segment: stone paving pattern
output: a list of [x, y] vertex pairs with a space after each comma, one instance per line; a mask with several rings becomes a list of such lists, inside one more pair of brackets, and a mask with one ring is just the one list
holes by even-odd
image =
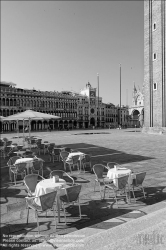
[[[82, 189], [80, 197], [82, 214], [82, 220], [79, 219], [77, 206], [67, 208], [67, 226], [64, 222], [63, 213], [61, 213], [61, 222], [57, 226], [57, 234], [64, 235], [78, 230], [87, 227], [107, 229], [119, 225], [118, 220], [111, 224], [103, 222], [107, 220], [130, 213], [131, 212], [159, 202], [166, 199], [166, 146], [166, 135], [144, 134], [140, 132], [140, 129], [132, 129], [116, 130], [113, 129], [109, 130], [83, 130], [63, 131], [39, 132], [31, 133], [51, 142], [54, 142], [58, 145], [66, 145], [86, 153], [91, 153], [92, 157], [92, 165], [99, 163], [105, 164], [110, 161], [114, 161], [126, 167], [131, 169], [135, 172], [146, 171], [147, 173], [144, 183], [147, 199], [143, 199], [142, 193], [138, 193], [136, 204], [132, 198], [131, 204], [127, 204], [120, 200], [118, 209], [113, 199], [107, 196], [105, 200], [101, 200], [99, 189], [94, 193], [94, 174], [87, 168], [85, 173], [79, 173], [75, 170], [72, 174], [76, 183], [82, 183]], [[30, 218], [28, 226], [26, 222], [25, 198], [26, 194], [25, 186], [19, 181], [16, 187], [8, 180], [8, 169], [6, 165], [7, 159], [1, 159], [1, 235], [15, 235], [22, 238], [25, 244], [28, 236], [35, 238], [37, 243], [55, 236], [52, 213], [50, 212], [46, 218], [44, 213], [40, 218], [40, 227], [41, 235], [37, 236], [36, 218], [34, 216], [33, 211], [30, 211]], [[54, 169], [63, 169], [63, 162], [58, 162], [50, 163], [48, 155], [40, 155], [44, 160], [44, 177], [48, 178], [50, 171]], [[17, 134], [6, 134], [1, 137], [13, 138]], [[137, 213], [131, 213], [132, 219], [141, 216]], [[25, 248], [20, 246], [14, 249], [21, 249]], [[6, 250], [10, 249], [10, 247], [2, 247]], [[14, 141], [18, 141], [18, 139], [11, 139]], [[22, 139], [20, 138], [20, 144]]]

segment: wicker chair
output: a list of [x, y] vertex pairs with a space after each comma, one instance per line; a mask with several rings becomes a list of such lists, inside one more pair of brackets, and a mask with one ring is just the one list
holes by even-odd
[[8, 168], [9, 167], [9, 178], [12, 182], [12, 178], [11, 169], [10, 168], [13, 167], [13, 166], [15, 163], [17, 159], [21, 159], [21, 157], [19, 156], [14, 156], [12, 157], [11, 157], [7, 163]]
[[28, 196], [32, 197], [30, 196], [35, 196], [35, 190], [37, 183], [43, 179], [45, 179], [41, 176], [36, 174], [29, 174], [25, 176], [24, 179], [24, 183], [27, 189], [28, 195]]
[[126, 176], [119, 177], [115, 179], [116, 183], [117, 184], [111, 183], [112, 184], [108, 183], [105, 183], [104, 188], [104, 199], [105, 197], [105, 192], [108, 188], [108, 190], [112, 190], [114, 194], [114, 197], [116, 201], [117, 206], [118, 208], [118, 204], [117, 197], [119, 191], [120, 195], [120, 200], [125, 194], [126, 201], [126, 203], [128, 199], [126, 187], [128, 185], [128, 181], [129, 175], [124, 175]]
[[131, 190], [133, 194], [133, 196], [136, 202], [134, 191], [135, 192], [137, 190], [142, 189], [145, 200], [146, 198], [143, 185], [142, 184], [145, 178], [146, 174], [146, 172], [139, 172], [141, 173], [136, 173], [135, 175], [135, 179], [133, 179], [133, 181], [131, 185]]
[[51, 178], [56, 175], [60, 177], [58, 178], [64, 179], [66, 181], [67, 185], [74, 185], [74, 179], [68, 174], [64, 171], [62, 170], [53, 170], [50, 174], [50, 178]]
[[102, 186], [104, 186], [106, 182], [107, 183], [111, 183], [112, 181], [108, 178], [103, 176], [105, 167], [107, 169], [105, 165], [99, 164], [95, 164], [93, 167], [93, 171], [95, 175], [95, 179], [94, 192], [95, 192], [96, 183], [100, 184], [99, 185], [101, 198], [102, 199], [101, 185]]
[[31, 171], [32, 173], [37, 172], [37, 173], [39, 176], [41, 171], [41, 175], [43, 178], [43, 161], [38, 159], [33, 161], [33, 165], [31, 169]]
[[[29, 208], [33, 209], [35, 213], [37, 219], [38, 233], [39, 234], [40, 234], [39, 225], [38, 217], [38, 213], [48, 212], [46, 211], [51, 210], [53, 210], [55, 223], [55, 233], [56, 231], [56, 213], [54, 208], [54, 204], [57, 193], [57, 191], [53, 191], [55, 192], [52, 192], [42, 195], [38, 197], [25, 197], [26, 201], [27, 210], [27, 223], [28, 225], [29, 209]], [[41, 206], [37, 205], [35, 201], [36, 198], [39, 198]]]
[[84, 172], [85, 172], [85, 168], [88, 164], [89, 165], [91, 172], [92, 170], [91, 159], [91, 155], [85, 154], [84, 158], [82, 160], [82, 164]]
[[16, 180], [18, 175], [21, 175], [22, 179], [24, 178], [22, 177], [26, 175], [26, 163], [22, 162], [24, 163], [21, 163], [15, 164], [15, 167], [14, 165], [10, 167], [10, 171], [14, 174], [14, 182], [16, 186]]
[[77, 155], [74, 155], [76, 156], [72, 156], [72, 157], [68, 159], [67, 157], [66, 162], [66, 163], [69, 167], [71, 174], [72, 172], [72, 166], [74, 170], [74, 166], [77, 166], [78, 171], [79, 169], [79, 157], [81, 156]]
[[79, 185], [74, 185], [74, 186], [66, 188], [66, 195], [62, 196], [60, 196], [60, 197], [61, 202], [62, 200], [64, 213], [65, 221], [66, 224], [66, 217], [65, 208], [65, 204], [69, 204], [68, 203], [73, 205], [74, 202], [77, 202], [79, 206], [79, 210], [80, 220], [81, 218], [81, 209], [79, 201], [79, 196], [81, 191], [81, 187], [83, 186]]

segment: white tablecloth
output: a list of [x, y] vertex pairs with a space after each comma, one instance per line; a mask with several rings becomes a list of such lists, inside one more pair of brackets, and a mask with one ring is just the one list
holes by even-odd
[[[53, 180], [53, 178], [49, 178], [51, 179], [46, 179], [39, 182], [36, 187], [35, 192], [35, 196], [37, 196], [37, 197], [57, 190], [57, 194], [60, 195], [65, 195], [65, 193], [66, 181], [62, 179], [59, 179], [59, 182], [55, 183]], [[38, 198], [34, 201], [39, 205], [40, 205], [40, 200]]]
[[66, 160], [66, 161], [69, 160], [74, 156], [79, 155], [79, 159], [80, 161], [84, 158], [85, 154], [81, 152], [72, 152], [71, 154], [70, 152]]
[[[35, 196], [37, 197], [50, 192], [57, 191], [57, 197], [56, 195], [57, 200], [58, 216], [58, 220], [60, 223], [60, 201], [59, 196], [62, 196], [66, 194], [66, 188], [65, 190], [66, 186], [67, 188], [66, 181], [62, 179], [59, 179], [59, 182], [55, 183], [53, 180], [53, 178], [49, 179], [46, 179], [39, 182], [36, 187], [35, 192]], [[40, 200], [39, 198], [35, 198], [35, 202], [40, 206]]]
[[109, 170], [108, 169], [107, 177], [112, 180], [113, 180], [113, 181], [116, 186], [117, 182], [117, 178], [120, 177], [127, 175], [129, 175], [128, 184], [131, 184], [132, 180], [131, 174], [131, 170], [130, 169], [122, 168], [117, 169], [113, 168]]
[[13, 153], [17, 154], [18, 157], [19, 155], [22, 156], [24, 155], [26, 151], [17, 151]]
[[20, 158], [22, 159], [17, 159], [15, 163], [15, 165], [21, 163], [26, 163], [27, 174], [29, 174], [29, 170], [33, 165], [33, 160], [35, 159], [31, 158]]

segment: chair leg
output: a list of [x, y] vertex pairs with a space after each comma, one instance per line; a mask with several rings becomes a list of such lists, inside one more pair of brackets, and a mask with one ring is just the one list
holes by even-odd
[[99, 184], [100, 192], [101, 198], [102, 200], [102, 196], [100, 182]]
[[28, 224], [29, 212], [29, 206], [27, 209], [27, 224]]
[[64, 213], [65, 223], [66, 225], [66, 219], [65, 206], [63, 201], [63, 207]]
[[116, 202], [117, 207], [120, 208], [118, 206], [117, 195], [115, 191], [114, 190], [114, 194]]
[[134, 192], [134, 187], [132, 189], [132, 193], [135, 201], [136, 203], [136, 200]]
[[145, 200], [146, 198], [143, 186], [142, 187], [143, 193], [144, 195]]
[[38, 215], [37, 211], [35, 211], [35, 213], [37, 220], [38, 232], [39, 235], [40, 233], [39, 226]]
[[94, 191], [95, 193], [96, 182], [95, 180]]
[[16, 176], [14, 172], [14, 181], [16, 187]]
[[79, 210], [80, 218], [81, 220], [81, 209], [80, 204], [78, 199]]
[[53, 211], [55, 223], [55, 233], [56, 231], [57, 226], [56, 219], [56, 214], [54, 206], [53, 207]]

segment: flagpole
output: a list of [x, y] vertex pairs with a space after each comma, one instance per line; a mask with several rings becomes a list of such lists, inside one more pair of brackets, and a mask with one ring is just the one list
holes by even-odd
[[99, 121], [100, 117], [99, 108], [99, 74], [97, 72], [97, 76], [98, 90], [98, 109], [97, 122], [98, 123], [97, 125], [99, 128]]
[[120, 108], [119, 112], [120, 110], [119, 119], [119, 124], [121, 127], [121, 63], [120, 65]]

